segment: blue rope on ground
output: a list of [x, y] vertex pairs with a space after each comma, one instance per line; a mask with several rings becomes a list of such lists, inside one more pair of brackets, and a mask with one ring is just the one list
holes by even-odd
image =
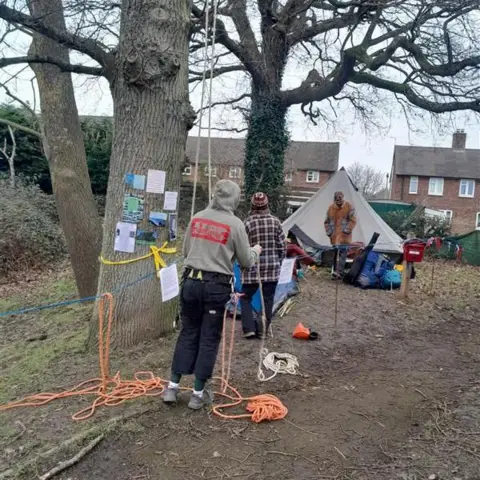
[[91, 296], [93, 297], [88, 297], [66, 301], [64, 301], [48, 304], [37, 306], [29, 307], [21, 309], [4, 312], [0, 313], [0, 317], [13, 316], [20, 315], [32, 312], [39, 311], [47, 309], [87, 302], [96, 300], [101, 297], [95, 296]]
[[[93, 296], [63, 301], [47, 304], [30, 307], [14, 310], [3, 312], [0, 313], [0, 318], [10, 316], [16, 316], [28, 313], [54, 308], [72, 305], [74, 304], [85, 303], [98, 300], [100, 299], [102, 295], [96, 295], [98, 296]], [[112, 291], [111, 293], [119, 293], [131, 287], [148, 279], [156, 276], [156, 272], [153, 272], [142, 277], [134, 281], [127, 284], [122, 285]]]

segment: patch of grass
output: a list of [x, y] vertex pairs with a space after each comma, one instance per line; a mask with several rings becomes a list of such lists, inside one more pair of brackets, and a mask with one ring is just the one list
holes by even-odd
[[84, 352], [85, 332], [79, 331], [74, 331], [62, 337], [35, 344], [26, 344], [22, 342], [16, 342], [3, 349], [0, 353], [0, 364], [2, 368], [2, 376], [0, 380], [0, 403], [4, 403], [19, 395], [24, 394], [30, 390], [32, 384], [45, 385], [46, 379], [55, 375], [55, 362], [67, 355], [70, 357]]
[[[26, 319], [21, 317], [7, 322], [5, 336], [11, 340], [0, 349], [0, 368], [2, 372], [0, 379], [0, 403], [4, 403], [20, 395], [31, 392], [34, 385], [38, 388], [52, 388], [51, 380], [55, 375], [55, 364], [63, 358], [67, 358], [83, 353], [88, 324], [85, 320], [86, 315], [91, 307], [87, 305], [72, 305], [74, 306], [38, 312], [32, 319], [32, 323], [25, 323]], [[71, 289], [71, 284], [67, 281], [62, 281], [51, 284], [58, 298]], [[28, 335], [34, 335], [42, 331], [48, 335], [45, 341], [27, 342]]]
[[6, 311], [57, 302], [74, 298], [78, 295], [73, 277], [69, 277], [54, 280], [48, 279], [37, 288], [27, 290], [0, 300], [0, 311]]

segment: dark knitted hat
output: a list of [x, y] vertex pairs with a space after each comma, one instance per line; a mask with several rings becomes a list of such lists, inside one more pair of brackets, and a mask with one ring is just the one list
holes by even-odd
[[268, 196], [262, 192], [258, 192], [253, 195], [251, 200], [252, 208], [256, 210], [260, 210], [267, 209], [269, 200], [268, 201]]

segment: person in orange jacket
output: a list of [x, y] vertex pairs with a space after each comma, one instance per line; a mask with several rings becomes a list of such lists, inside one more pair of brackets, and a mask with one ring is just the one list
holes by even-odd
[[337, 191], [334, 195], [334, 202], [328, 208], [324, 224], [327, 235], [330, 239], [332, 245], [336, 247], [334, 263], [334, 267], [332, 275], [333, 278], [340, 278], [343, 276], [348, 252], [348, 246], [352, 241], [352, 233], [356, 225], [356, 216], [354, 207], [349, 202], [345, 201], [343, 192]]

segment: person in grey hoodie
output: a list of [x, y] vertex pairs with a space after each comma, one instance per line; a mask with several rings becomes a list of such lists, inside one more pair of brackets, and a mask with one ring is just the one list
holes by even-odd
[[188, 406], [195, 411], [212, 402], [212, 393], [205, 385], [212, 375], [222, 334], [224, 312], [233, 290], [233, 264], [236, 259], [242, 268], [250, 268], [257, 262], [262, 250], [258, 244], [251, 248], [243, 222], [233, 214], [240, 201], [240, 186], [229, 180], [220, 180], [215, 186], [210, 206], [193, 217], [186, 231], [183, 247], [183, 253], [185, 260], [180, 298], [181, 306], [181, 329], [177, 342], [173, 358], [171, 380], [163, 395], [164, 402], [170, 404], [176, 403], [179, 390], [180, 379], [184, 375], [195, 374], [194, 390]]

